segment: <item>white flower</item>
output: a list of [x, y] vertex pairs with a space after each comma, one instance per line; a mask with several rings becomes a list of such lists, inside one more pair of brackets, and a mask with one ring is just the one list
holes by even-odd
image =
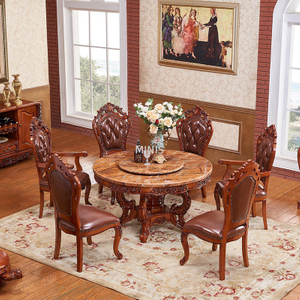
[[172, 125], [172, 119], [169, 117], [168, 117], [164, 119], [164, 125], [168, 127], [171, 127]]
[[175, 107], [176, 111], [178, 108], [177, 104]]
[[169, 103], [168, 104], [167, 106], [169, 111], [173, 110], [173, 105]]
[[182, 111], [181, 110], [178, 114], [180, 117], [182, 115]]
[[151, 111], [147, 111], [146, 114], [148, 120], [150, 120], [153, 113], [152, 109]]
[[140, 103], [136, 106], [140, 109], [142, 109], [144, 106], [143, 107], [142, 103]]
[[146, 106], [150, 106], [152, 104], [151, 101], [148, 100], [145, 104]]
[[159, 120], [159, 115], [154, 113], [154, 114], [151, 115], [150, 120], [153, 124], [158, 118]]
[[156, 134], [158, 129], [158, 127], [152, 124], [150, 126], [150, 133], [152, 134]]
[[172, 116], [176, 113], [175, 112], [174, 110], [171, 110], [170, 113]]
[[137, 107], [137, 104], [136, 103], [132, 106]]
[[174, 110], [174, 114], [178, 114], [178, 110], [176, 110], [178, 109]]
[[148, 111], [148, 107], [144, 107], [146, 106], [142, 107], [142, 109], [140, 109], [144, 112], [147, 112]]
[[175, 127], [176, 126], [176, 122], [173, 122], [172, 127]]
[[162, 113], [164, 112], [164, 106], [161, 104], [157, 104], [156, 103], [155, 108], [157, 111], [157, 112]]

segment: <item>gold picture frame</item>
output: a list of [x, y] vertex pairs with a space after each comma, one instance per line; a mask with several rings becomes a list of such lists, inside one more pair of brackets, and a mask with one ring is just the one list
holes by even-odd
[[7, 36], [5, 10], [5, 0], [0, 0], [0, 82], [5, 82], [9, 80], [8, 65], [7, 44]]
[[158, 53], [158, 61], [159, 65], [171, 67], [183, 68], [211, 72], [230, 74], [234, 75], [237, 74], [237, 51], [238, 29], [238, 18], [239, 4], [235, 3], [194, 1], [172, 0], [159, 0], [159, 22], [158, 26], [159, 30]]

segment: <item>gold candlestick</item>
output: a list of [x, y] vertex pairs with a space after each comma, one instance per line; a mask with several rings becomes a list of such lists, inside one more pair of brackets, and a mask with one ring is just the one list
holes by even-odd
[[12, 86], [14, 94], [15, 94], [16, 100], [14, 100], [14, 104], [17, 106], [19, 106], [23, 103], [22, 102], [20, 99], [20, 95], [22, 88], [22, 86], [21, 81], [20, 83], [18, 76], [19, 78], [20, 74], [11, 75], [15, 78], [14, 79], [12, 83]]
[[9, 82], [4, 82], [4, 86], [5, 86], [3, 89], [3, 95], [5, 99], [5, 100], [4, 104], [7, 108], [11, 106], [11, 103], [9, 101], [11, 91], [9, 87]]

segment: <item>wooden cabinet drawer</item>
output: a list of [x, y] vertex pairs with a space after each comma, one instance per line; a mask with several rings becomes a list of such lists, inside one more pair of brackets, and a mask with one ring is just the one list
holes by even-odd
[[11, 153], [17, 151], [18, 151], [18, 141], [14, 140], [10, 141], [9, 141], [5, 143], [1, 143], [0, 146], [0, 156]]

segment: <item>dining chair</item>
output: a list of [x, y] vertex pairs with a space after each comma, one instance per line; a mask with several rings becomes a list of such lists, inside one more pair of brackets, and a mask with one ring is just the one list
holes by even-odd
[[[264, 229], [268, 230], [266, 210], [266, 205], [268, 186], [270, 176], [272, 167], [274, 161], [276, 150], [276, 146], [277, 134], [275, 125], [271, 125], [265, 129], [257, 139], [256, 148], [256, 161], [259, 165], [261, 181], [254, 199], [252, 210], [252, 214], [255, 218], [256, 214], [256, 202], [262, 202], [262, 212], [264, 227]], [[226, 170], [222, 180], [228, 179], [232, 171], [232, 167], [233, 165], [237, 166], [242, 165], [245, 161], [234, 160], [220, 159], [218, 162], [219, 164], [226, 165]], [[216, 198], [215, 196], [217, 207], [221, 206], [220, 205], [220, 201], [218, 199], [218, 187], [215, 190]], [[219, 185], [222, 186], [222, 182], [219, 182]]]
[[111, 228], [115, 230], [113, 250], [118, 259], [122, 259], [123, 255], [119, 252], [118, 248], [122, 233], [120, 221], [117, 217], [110, 213], [99, 209], [90, 205], [80, 205], [79, 202], [81, 194], [81, 184], [79, 179], [63, 162], [57, 154], [53, 154], [50, 158], [46, 171], [49, 179], [50, 192], [52, 200], [54, 204], [55, 216], [55, 228], [56, 232], [55, 241], [54, 259], [58, 259], [61, 245], [61, 231], [76, 236], [77, 252], [77, 271], [82, 273], [83, 259], [83, 237], [87, 237], [88, 244], [92, 245], [92, 236], [99, 234]]
[[[39, 218], [42, 218], [44, 205], [44, 192], [50, 192], [50, 188], [48, 182], [46, 174], [46, 165], [52, 153], [51, 146], [51, 133], [48, 127], [39, 118], [33, 117], [31, 121], [30, 128], [30, 140], [33, 152], [38, 173], [39, 180], [40, 196], [40, 205]], [[87, 151], [81, 152], [73, 152], [69, 153], [57, 152], [60, 157], [73, 157], [75, 161], [76, 170], [73, 171], [79, 179], [81, 183], [81, 188], [85, 190], [85, 204], [92, 204], [88, 201], [91, 188], [91, 183], [89, 175], [85, 172], [82, 171], [82, 167], [79, 161], [80, 157], [87, 157]], [[53, 206], [53, 204], [50, 197], [50, 205]], [[73, 165], [69, 165], [70, 169], [74, 167]]]
[[[108, 102], [107, 104], [106, 104], [97, 111], [97, 115], [95, 116], [92, 123], [93, 131], [98, 143], [100, 151], [100, 157], [102, 157], [116, 152], [125, 151], [126, 147], [127, 137], [132, 124], [130, 119], [128, 115], [120, 107]], [[114, 204], [115, 202], [115, 193], [116, 192], [112, 191], [111, 199], [111, 203]], [[99, 185], [99, 193], [102, 193], [103, 186]]]
[[227, 243], [234, 241], [242, 238], [242, 249], [244, 265], [245, 267], [249, 266], [247, 243], [250, 211], [255, 195], [257, 191], [260, 179], [259, 164], [249, 159], [245, 164], [236, 171], [234, 171], [224, 185], [220, 196], [223, 201], [224, 211], [218, 210], [206, 212], [193, 218], [184, 224], [181, 236], [181, 240], [184, 251], [184, 257], [179, 261], [182, 266], [188, 261], [189, 257], [188, 235], [192, 234], [205, 241], [212, 243], [212, 250], [215, 251], [220, 244], [219, 261], [219, 276], [220, 280], [225, 280], [225, 271], [226, 247]]
[[[188, 110], [184, 114], [184, 118], [178, 120], [176, 128], [179, 141], [179, 146], [181, 151], [190, 152], [204, 157], [209, 143], [212, 137], [213, 133], [213, 126], [208, 114], [201, 107], [197, 106]], [[204, 185], [201, 189], [203, 198], [206, 198], [206, 188]]]

